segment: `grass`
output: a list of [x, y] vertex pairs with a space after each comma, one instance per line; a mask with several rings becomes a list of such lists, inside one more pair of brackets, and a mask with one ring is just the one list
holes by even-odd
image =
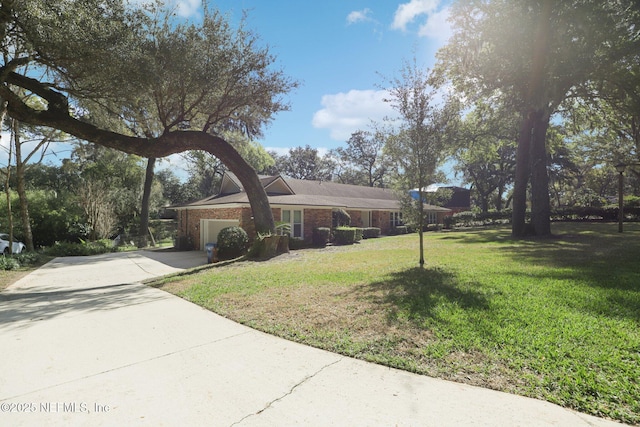
[[47, 256], [42, 254], [38, 254], [35, 258], [36, 262], [22, 265], [17, 269], [13, 270], [8, 270], [0, 269], [0, 292], [6, 288], [31, 272], [50, 261], [54, 257]]
[[507, 228], [425, 234], [426, 268], [417, 268], [417, 235], [409, 235], [366, 240], [357, 245], [298, 251], [264, 262], [244, 261], [157, 283], [159, 287], [241, 323], [295, 341], [401, 369], [546, 400], [576, 410], [629, 423], [640, 422], [640, 226], [629, 223], [621, 236], [614, 224], [554, 224], [555, 239], [511, 240]]

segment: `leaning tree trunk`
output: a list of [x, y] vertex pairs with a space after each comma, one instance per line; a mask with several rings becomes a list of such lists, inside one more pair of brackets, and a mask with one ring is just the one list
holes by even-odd
[[93, 143], [143, 157], [152, 157], [159, 158], [190, 150], [201, 150], [212, 154], [221, 160], [238, 178], [242, 184], [251, 205], [255, 228], [258, 233], [275, 233], [275, 224], [267, 195], [255, 170], [238, 152], [234, 147], [222, 138], [203, 131], [173, 131], [155, 138], [145, 138], [128, 136], [101, 129], [90, 123], [81, 121], [69, 114], [68, 102], [64, 95], [43, 87], [35, 80], [10, 72], [5, 81], [11, 83], [20, 83], [48, 101], [48, 109], [43, 111], [35, 111], [25, 104], [23, 100], [5, 86], [0, 86], [0, 95], [7, 103], [9, 114], [20, 121], [34, 125], [49, 126]]
[[530, 152], [531, 154], [531, 222], [536, 236], [547, 236], [551, 234], [550, 219], [550, 211], [549, 178], [547, 166], [546, 134], [549, 126], [549, 116], [541, 111], [539, 111], [534, 114]]
[[156, 158], [150, 157], [147, 162], [142, 200], [139, 234], [138, 239], [138, 248], [142, 248], [148, 246], [149, 228], [149, 211], [150, 197], [154, 175], [154, 170]]

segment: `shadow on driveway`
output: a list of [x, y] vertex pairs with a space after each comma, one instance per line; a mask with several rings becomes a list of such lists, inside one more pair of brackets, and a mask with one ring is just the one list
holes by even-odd
[[10, 330], [21, 329], [28, 326], [34, 322], [46, 321], [59, 316], [77, 316], [85, 313], [108, 310], [153, 302], [167, 298], [167, 295], [140, 284], [116, 284], [107, 286], [99, 286], [91, 288], [71, 289], [49, 289], [45, 292], [0, 293], [0, 330]]
[[0, 293], [0, 330], [9, 330], [22, 329], [35, 322], [45, 321], [59, 316], [77, 316], [84, 313], [108, 310], [148, 303], [167, 298], [167, 294], [141, 284], [146, 280], [206, 265], [206, 254], [199, 251], [140, 250], [142, 251], [121, 252], [82, 257], [62, 257], [56, 258], [23, 278]]

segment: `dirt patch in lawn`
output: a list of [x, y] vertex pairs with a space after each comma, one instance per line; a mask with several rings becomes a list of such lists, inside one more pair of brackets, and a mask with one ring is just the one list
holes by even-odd
[[361, 292], [337, 285], [320, 287], [270, 288], [253, 295], [225, 294], [217, 297], [215, 311], [228, 318], [274, 335], [342, 354], [423, 374], [503, 391], [514, 390], [516, 386], [506, 367], [500, 366], [494, 358], [480, 352], [470, 353], [451, 350], [443, 357], [432, 357], [430, 346], [439, 346], [440, 342], [430, 330], [417, 327], [412, 321], [397, 319], [390, 315], [394, 309], [386, 295], [388, 291], [381, 287], [374, 291]]

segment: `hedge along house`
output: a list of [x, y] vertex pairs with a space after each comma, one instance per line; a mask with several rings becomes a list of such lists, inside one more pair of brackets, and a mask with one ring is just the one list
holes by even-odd
[[[402, 217], [399, 200], [391, 189], [342, 184], [331, 182], [293, 179], [279, 176], [261, 176], [260, 179], [266, 191], [275, 222], [289, 223], [291, 237], [311, 242], [314, 228], [319, 227], [332, 227], [332, 211], [343, 208], [351, 217], [351, 225], [357, 227], [379, 227], [382, 234], [388, 234], [396, 226], [402, 225]], [[232, 173], [226, 172], [222, 179], [220, 191], [217, 195], [191, 203], [172, 207], [178, 214], [178, 242], [178, 246], [183, 250], [186, 245], [203, 251], [206, 243], [216, 243], [219, 231], [223, 228], [231, 226], [238, 226], [244, 229], [253, 240], [256, 236], [249, 200], [239, 180]], [[449, 209], [427, 205], [426, 209], [438, 223], [442, 223], [444, 216], [451, 214]]]

